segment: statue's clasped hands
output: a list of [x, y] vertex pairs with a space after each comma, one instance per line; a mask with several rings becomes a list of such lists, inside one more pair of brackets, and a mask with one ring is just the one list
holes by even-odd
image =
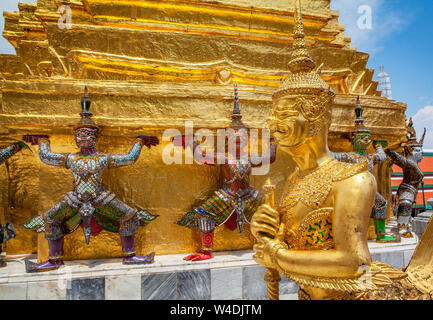
[[275, 267], [275, 255], [279, 249], [287, 249], [287, 246], [279, 233], [280, 225], [280, 213], [266, 204], [260, 206], [258, 210], [254, 215], [251, 222], [251, 229], [252, 233], [257, 240], [257, 242], [254, 246], [255, 255], [253, 257], [256, 262], [267, 267]]

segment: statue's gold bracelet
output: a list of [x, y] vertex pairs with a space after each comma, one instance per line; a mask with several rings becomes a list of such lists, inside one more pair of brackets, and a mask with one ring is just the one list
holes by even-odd
[[278, 250], [282, 249], [287, 250], [288, 248], [287, 244], [283, 242], [279, 241], [277, 242], [271, 241], [270, 243], [269, 241], [268, 249], [270, 253], [269, 255], [270, 257], [270, 261], [273, 265], [278, 266], [277, 259], [277, 254]]

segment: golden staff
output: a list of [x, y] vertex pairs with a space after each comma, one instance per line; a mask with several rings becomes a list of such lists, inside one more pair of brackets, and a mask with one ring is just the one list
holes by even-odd
[[[281, 281], [281, 277], [279, 273], [276, 269], [266, 268], [266, 271], [264, 279], [267, 283], [268, 297], [269, 300], [279, 300], [279, 282]], [[263, 187], [265, 194], [265, 203], [272, 208], [276, 207], [275, 206], [274, 196], [275, 186], [271, 182], [269, 177]]]

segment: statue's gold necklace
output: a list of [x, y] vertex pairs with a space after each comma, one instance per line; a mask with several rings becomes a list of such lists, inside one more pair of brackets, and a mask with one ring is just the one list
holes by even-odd
[[306, 205], [314, 209], [319, 208], [328, 195], [331, 189], [332, 177], [333, 173], [331, 169], [334, 163], [333, 159], [330, 159], [313, 172], [303, 177], [298, 174], [293, 177], [286, 186], [284, 194], [282, 198], [281, 207], [287, 208], [292, 208], [300, 201]]
[[298, 174], [296, 174], [291, 178], [286, 186], [281, 202], [280, 209], [289, 209], [295, 206], [300, 201], [307, 206], [314, 209], [320, 208], [328, 196], [332, 188], [332, 182], [344, 180], [368, 169], [367, 163], [365, 161], [358, 164], [342, 163], [332, 158], [324, 163], [314, 171], [303, 177]]

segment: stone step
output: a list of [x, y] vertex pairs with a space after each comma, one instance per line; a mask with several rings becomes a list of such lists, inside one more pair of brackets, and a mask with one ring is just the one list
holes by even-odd
[[433, 214], [433, 211], [430, 210], [430, 211], [423, 212], [413, 219], [413, 231], [418, 235], [416, 236], [421, 237], [431, 218]]
[[[252, 258], [253, 254], [252, 250], [242, 251], [217, 252], [212, 260], [189, 262], [182, 260], [185, 254], [157, 255], [153, 264], [141, 266], [130, 266], [121, 264], [121, 259], [67, 261], [65, 266], [57, 270], [36, 274], [25, 273], [25, 258], [37, 258], [34, 256], [10, 256], [6, 258], [8, 265], [0, 270], [0, 300], [16, 299], [27, 300], [47, 299], [52, 300], [141, 300], [260, 300], [267, 299], [267, 288], [264, 280], [265, 268], [257, 264]], [[368, 243], [373, 260], [378, 260], [389, 264], [398, 269], [408, 264], [419, 238], [412, 239], [404, 239], [398, 244], [379, 244], [372, 241]], [[291, 300], [297, 299], [297, 284], [283, 277], [280, 286], [280, 299]]]

